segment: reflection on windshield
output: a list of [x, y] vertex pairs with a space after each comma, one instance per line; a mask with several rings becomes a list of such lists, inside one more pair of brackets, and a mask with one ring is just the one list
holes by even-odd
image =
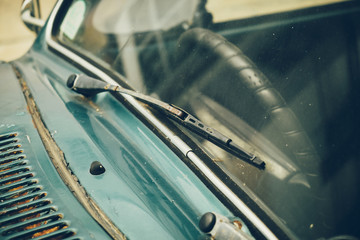
[[[298, 236], [305, 239], [336, 236], [342, 234], [360, 236], [354, 220], [360, 217], [358, 203], [360, 196], [358, 186], [360, 182], [357, 170], [359, 166], [357, 142], [359, 117], [356, 111], [359, 107], [359, 100], [357, 96], [359, 74], [359, 5], [352, 2], [242, 20], [243, 16], [232, 17], [231, 22], [224, 18], [218, 24], [214, 1], [202, 1], [124, 1], [106, 0], [102, 2], [86, 0], [74, 0], [63, 20], [56, 36], [59, 41], [85, 57], [110, 70], [125, 77], [134, 89], [182, 107], [205, 123], [224, 133], [249, 152], [254, 153], [267, 163], [265, 171], [257, 169], [226, 153], [212, 144], [188, 133], [236, 183], [243, 188], [249, 189]], [[241, 8], [243, 3], [232, 1], [230, 8]], [[75, 19], [80, 25], [70, 25]], [[295, 8], [304, 8], [303, 4]], [[279, 9], [271, 12], [285, 11]]]
[[278, 1], [260, 0], [242, 0], [241, 3], [233, 0], [225, 0], [221, 1], [213, 0], [209, 0], [207, 5], [207, 9], [213, 13], [214, 18], [214, 22], [224, 22], [238, 19], [264, 15], [295, 10], [305, 8], [324, 5], [327, 4], [345, 1], [348, 0], [282, 0]]
[[[141, 0], [125, 1], [109, 0], [101, 1], [95, 11], [92, 23], [96, 30], [103, 33], [114, 33], [124, 35], [129, 35], [137, 33], [156, 31], [162, 30], [166, 31], [183, 23], [186, 23], [191, 21], [194, 14], [197, 1], [188, 0], [178, 1], [171, 0], [163, 1], [165, 0], [142, 1]], [[109, 6], [113, 6], [109, 10]]]

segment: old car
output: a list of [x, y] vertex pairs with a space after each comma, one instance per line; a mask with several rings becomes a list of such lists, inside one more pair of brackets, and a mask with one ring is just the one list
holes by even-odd
[[335, 0], [301, 1], [132, 0], [58, 0], [46, 22], [39, 18], [39, 1], [25, 0], [22, 5], [21, 16], [24, 22], [37, 36], [30, 50], [18, 60], [0, 63], [0, 239], [334, 239], [357, 239], [360, 235], [359, 221], [360, 217], [359, 101], [360, 79], [360, 2]]

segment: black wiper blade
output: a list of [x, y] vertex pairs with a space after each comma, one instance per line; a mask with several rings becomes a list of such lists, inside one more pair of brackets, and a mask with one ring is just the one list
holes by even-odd
[[187, 112], [173, 105], [169, 105], [174, 108], [176, 112], [180, 112], [180, 114], [169, 115], [172, 119], [206, 139], [223, 149], [232, 154], [262, 169], [265, 168], [265, 162], [261, 160], [254, 155], [243, 150], [240, 146], [235, 143], [228, 137], [211, 127], [206, 125], [196, 118]]
[[68, 78], [67, 85], [69, 88], [85, 96], [91, 96], [106, 91], [113, 92], [117, 92], [133, 96], [141, 101], [146, 103], [166, 114], [170, 118], [177, 122], [181, 125], [192, 131], [230, 153], [247, 162], [261, 169], [265, 169], [265, 162], [254, 155], [244, 150], [229, 138], [211, 127], [206, 125], [186, 111], [174, 105], [166, 103], [162, 101], [135, 91], [123, 88], [118, 85], [113, 85], [91, 77], [84, 75], [73, 74]]

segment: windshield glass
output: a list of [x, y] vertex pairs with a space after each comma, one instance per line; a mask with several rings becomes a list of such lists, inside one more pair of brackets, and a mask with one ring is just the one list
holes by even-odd
[[74, 0], [64, 3], [65, 10], [54, 37], [59, 42], [95, 64], [127, 79], [127, 84], [136, 90], [184, 108], [203, 122], [228, 136], [247, 151], [253, 153], [266, 163], [265, 170], [257, 169], [222, 150], [211, 143], [199, 138], [183, 129], [211, 157], [213, 161], [243, 189], [251, 194], [266, 212], [275, 214], [285, 226], [301, 238], [328, 238], [341, 235], [359, 236], [360, 232], [356, 224], [360, 216], [358, 204], [360, 198], [359, 187], [359, 151], [357, 138], [359, 131], [359, 99], [357, 95], [360, 76], [359, 66], [360, 28], [359, 1], [336, 1], [332, 0], [304, 1], [273, 1], [160, 0], [147, 1], [89, 0]]

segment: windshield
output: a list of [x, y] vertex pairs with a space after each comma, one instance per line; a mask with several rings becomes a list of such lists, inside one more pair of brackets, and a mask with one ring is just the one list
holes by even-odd
[[360, 46], [359, 5], [357, 1], [274, 1], [279, 4], [270, 4], [271, 1], [161, 0], [146, 1], [90, 0], [75, 0], [64, 3], [64, 14], [54, 35], [57, 41], [98, 66], [111, 72], [116, 76], [124, 76], [129, 86], [136, 90], [181, 107], [205, 123], [226, 135], [248, 152], [253, 153], [266, 163], [265, 170], [259, 169], [244, 162], [206, 141], [183, 129], [237, 185], [250, 194], [266, 213], [276, 215], [280, 222], [301, 238], [327, 238], [343, 235], [360, 236], [357, 220], [360, 216], [358, 204], [360, 199], [359, 186], [359, 155], [358, 144], [359, 100], [357, 96], [360, 76], [359, 67]]

